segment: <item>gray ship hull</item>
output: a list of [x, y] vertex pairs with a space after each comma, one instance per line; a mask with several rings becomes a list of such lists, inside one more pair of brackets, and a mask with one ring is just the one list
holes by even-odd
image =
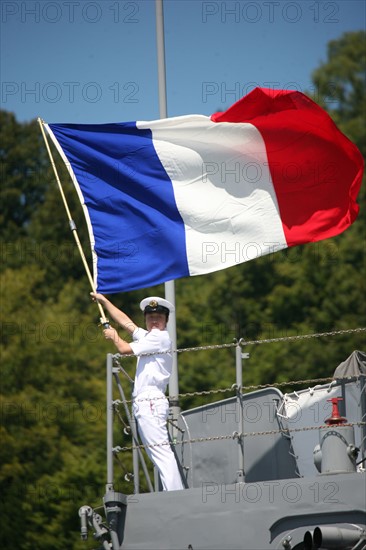
[[[349, 473], [332, 475], [321, 475], [310, 478], [291, 479], [226, 485], [206, 484], [201, 488], [172, 492], [139, 494], [127, 497], [127, 506], [123, 507], [124, 523], [124, 536], [121, 548], [128, 550], [150, 550], [154, 549], [169, 550], [236, 550], [295, 549], [305, 548], [303, 543], [306, 532], [312, 532], [317, 527], [331, 527], [342, 530], [344, 536], [355, 530], [355, 537], [362, 535], [355, 525], [366, 529], [366, 473]], [[355, 544], [351, 533], [351, 543], [337, 538], [338, 530], [334, 534], [336, 546], [321, 546], [325, 548], [352, 548]]]

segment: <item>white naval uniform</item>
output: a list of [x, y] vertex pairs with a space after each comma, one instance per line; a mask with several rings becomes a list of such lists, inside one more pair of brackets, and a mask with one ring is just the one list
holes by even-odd
[[153, 329], [149, 332], [141, 328], [137, 328], [132, 335], [134, 341], [130, 344], [134, 354], [154, 353], [154, 355], [143, 356], [138, 358], [134, 385], [133, 400], [133, 412], [138, 424], [140, 437], [144, 445], [165, 444], [154, 447], [146, 446], [146, 452], [159, 471], [164, 490], [179, 490], [184, 488], [174, 454], [170, 446], [166, 423], [169, 411], [169, 405], [165, 393], [172, 370], [172, 353], [158, 353], [171, 350], [171, 342], [167, 330]]

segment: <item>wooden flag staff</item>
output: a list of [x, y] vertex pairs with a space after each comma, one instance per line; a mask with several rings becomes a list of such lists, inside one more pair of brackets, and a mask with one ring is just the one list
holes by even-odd
[[[84, 265], [85, 270], [93, 292], [96, 292], [96, 290], [92, 276], [83, 250], [78, 235], [76, 225], [71, 215], [58, 173], [47, 138], [44, 128], [44, 121], [39, 117], [38, 120], [49, 157], [55, 176], [62, 199], [64, 204], [68, 219], [70, 228], [74, 236], [75, 241]], [[102, 305], [96, 300], [99, 310], [101, 323], [105, 328], [109, 327], [109, 321], [106, 317]]]

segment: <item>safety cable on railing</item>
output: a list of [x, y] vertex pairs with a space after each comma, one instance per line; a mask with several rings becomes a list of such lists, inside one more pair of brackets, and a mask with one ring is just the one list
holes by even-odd
[[[361, 377], [359, 376], [348, 377], [338, 377], [336, 378], [332, 377], [301, 380], [293, 380], [277, 383], [263, 384], [244, 386], [241, 387], [241, 393], [245, 393], [247, 391], [252, 391], [270, 388], [278, 388], [299, 385], [308, 385], [330, 383], [330, 385], [335, 384], [339, 381], [344, 380], [357, 380]], [[202, 396], [206, 396], [214, 394], [233, 392], [237, 392], [238, 388], [234, 383], [231, 387], [219, 389], [205, 390], [192, 392], [180, 393], [173, 396], [169, 396], [169, 399], [173, 401], [179, 398]], [[139, 401], [143, 401], [147, 400], [152, 401], [164, 399], [167, 397], [163, 396], [157, 396], [155, 397], [139, 397]], [[135, 399], [126, 400], [126, 403], [133, 403]]]
[[[247, 432], [241, 433], [235, 432], [231, 434], [208, 437], [197, 438], [193, 438], [182, 441], [176, 441], [173, 446], [183, 445], [187, 443], [196, 443], [216, 441], [234, 439], [257, 436], [287, 434], [330, 428], [328, 425], [322, 425], [320, 426], [313, 426], [300, 428], [263, 431], [261, 432]], [[171, 445], [171, 442], [168, 442], [152, 444], [123, 447], [118, 446], [113, 449], [114, 453], [129, 451], [136, 449], [143, 449], [149, 447], [157, 447]], [[366, 426], [366, 422], [352, 422], [343, 424], [342, 427], [360, 426]]]
[[366, 332], [366, 327], [361, 327], [354, 329], [344, 329], [336, 330], [320, 333], [307, 334], [303, 335], [298, 335], [283, 337], [267, 339], [256, 340], [250, 341], [240, 341], [240, 345], [255, 345], [285, 341], [290, 341], [306, 339], [333, 336], [352, 333], [362, 332]]
[[[242, 346], [257, 345], [288, 341], [298, 341], [304, 339], [316, 338], [361, 332], [366, 332], [366, 326], [353, 329], [345, 329], [329, 331], [321, 333], [316, 333], [258, 340], [246, 341], [242, 338], [231, 343], [187, 348], [177, 349], [176, 352], [181, 353], [191, 351], [200, 351], [218, 349], [226, 349], [235, 347], [238, 345]], [[113, 355], [114, 362], [130, 382], [134, 382], [119, 362], [123, 358], [155, 355], [156, 353], [147, 353], [138, 355], [130, 354], [117, 354]], [[195, 392], [190, 392], [169, 397], [172, 399], [180, 397], [190, 397], [202, 395], [209, 395], [213, 393], [224, 393], [233, 390], [233, 387], [223, 389]], [[269, 387], [281, 387], [289, 385], [307, 383], [307, 381], [291, 381], [291, 382], [242, 387], [242, 391], [268, 388]], [[309, 382], [313, 383], [325, 382], [333, 379], [330, 378], [322, 378], [324, 379], [310, 380]], [[160, 353], [171, 353], [170, 351]], [[128, 403], [133, 402], [131, 399]]]
[[[245, 341], [244, 337], [231, 343], [210, 345], [185, 348], [174, 350], [177, 353], [181, 353], [195, 351], [201, 351], [222, 349], [226, 349], [235, 347], [238, 345], [242, 346], [257, 345], [288, 341], [293, 341], [305, 339], [318, 338], [346, 334], [362, 332], [366, 332], [366, 326], [353, 329], [344, 329], [336, 330], [320, 333], [315, 333], [302, 335], [298, 335], [274, 338]], [[156, 355], [155, 351], [150, 353], [145, 353], [136, 355], [134, 354], [115, 354], [114, 357], [116, 359], [132, 357], [138, 357]], [[160, 355], [172, 353], [171, 349], [170, 351], [159, 352]]]
[[[287, 341], [296, 341], [304, 339], [316, 338], [361, 332], [366, 331], [366, 327], [360, 327], [355, 329], [349, 329], [335, 330], [326, 332], [267, 339], [247, 341], [241, 339], [229, 344], [203, 346], [192, 348], [186, 348], [175, 350], [179, 353], [190, 351], [197, 351], [217, 349], [232, 348], [238, 346], [256, 345]], [[305, 384], [309, 385], [314, 384], [330, 383], [330, 385], [337, 383], [338, 380], [343, 380], [340, 378], [326, 377], [328, 378], [321, 378], [305, 380], [289, 381], [277, 383], [243, 386], [240, 389], [240, 393], [273, 387], [278, 388]], [[231, 387], [220, 389], [204, 390], [192, 392], [181, 393], [174, 396], [170, 396], [171, 401], [179, 398], [200, 396], [231, 392], [238, 392], [238, 388], [234, 383]], [[113, 356], [114, 362], [122, 373], [131, 381], [133, 381], [120, 364], [119, 359], [123, 357], [137, 357], [132, 354], [125, 355], [117, 354]], [[114, 406], [117, 416], [127, 430], [128, 427], [122, 418], [118, 409], [118, 402], [115, 402]], [[145, 398], [151, 400], [165, 399], [165, 395], [160, 397]], [[126, 400], [126, 403], [131, 403], [135, 400]], [[154, 355], [151, 353], [142, 355]], [[357, 376], [352, 379], [359, 379]], [[344, 378], [349, 379], [349, 377]]]
[[[242, 338], [231, 343], [185, 348], [174, 350], [178, 353], [193, 351], [199, 351], [219, 349], [226, 349], [235, 347], [238, 345], [242, 346], [257, 345], [288, 341], [298, 341], [304, 339], [317, 338], [362, 332], [366, 332], [366, 326], [353, 329], [345, 329], [329, 331], [321, 333], [316, 333], [275, 338], [246, 341]], [[242, 387], [242, 391], [268, 388], [269, 387], [280, 387], [297, 384], [320, 382], [326, 382], [332, 380], [332, 378], [324, 378], [322, 379], [303, 381], [294, 381], [276, 384], [270, 384]], [[121, 365], [119, 360], [123, 358], [155, 355], [157, 352], [137, 355], [131, 354], [116, 354], [113, 356], [114, 362], [131, 383], [133, 380]], [[177, 396], [171, 396], [171, 400], [178, 397], [192, 397], [202, 395], [208, 395], [212, 393], [224, 393], [233, 390], [233, 387], [229, 388], [215, 390], [184, 393]], [[170, 351], [161, 353], [171, 353]], [[133, 402], [130, 399], [128, 403]]]

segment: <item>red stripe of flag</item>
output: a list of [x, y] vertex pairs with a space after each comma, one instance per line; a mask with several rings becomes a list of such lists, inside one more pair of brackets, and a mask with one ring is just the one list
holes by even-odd
[[265, 142], [271, 175], [277, 198], [284, 231], [288, 246], [292, 246], [335, 236], [347, 229], [356, 219], [359, 209], [356, 199], [361, 185], [364, 163], [363, 157], [355, 145], [340, 131], [326, 112], [301, 92], [256, 88], [224, 112], [215, 113], [211, 118], [214, 122], [247, 122], [253, 124], [260, 132]]

